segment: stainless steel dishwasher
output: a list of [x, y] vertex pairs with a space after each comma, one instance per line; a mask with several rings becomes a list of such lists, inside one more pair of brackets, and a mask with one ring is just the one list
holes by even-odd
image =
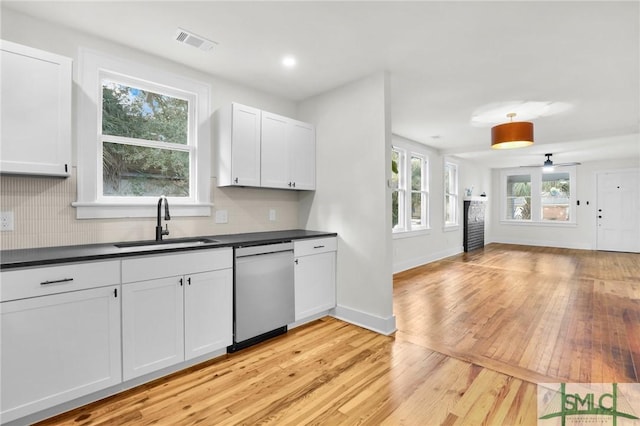
[[293, 242], [244, 247], [235, 248], [234, 309], [234, 336], [233, 345], [228, 347], [228, 352], [234, 352], [287, 331], [287, 325], [294, 322], [294, 265], [293, 246]]

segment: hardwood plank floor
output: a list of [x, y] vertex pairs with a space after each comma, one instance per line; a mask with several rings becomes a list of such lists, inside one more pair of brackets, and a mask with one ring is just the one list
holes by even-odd
[[234, 354], [223, 357], [39, 423], [43, 425], [207, 425], [266, 424], [289, 425], [438, 425], [475, 424], [498, 425], [536, 425], [536, 383], [564, 381], [619, 382], [638, 382], [640, 367], [640, 255], [529, 247], [493, 244], [471, 253], [458, 255], [396, 275], [394, 282], [394, 306], [398, 329], [394, 336], [383, 336], [329, 317], [292, 330], [288, 334]]

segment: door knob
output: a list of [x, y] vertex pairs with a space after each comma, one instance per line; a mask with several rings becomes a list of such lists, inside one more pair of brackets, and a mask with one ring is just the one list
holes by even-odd
[[597, 217], [601, 219], [602, 217], [602, 215], [600, 215]]

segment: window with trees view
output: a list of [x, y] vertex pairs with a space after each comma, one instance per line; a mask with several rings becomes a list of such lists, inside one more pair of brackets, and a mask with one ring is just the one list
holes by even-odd
[[180, 67], [175, 67], [175, 73], [169, 72], [157, 64], [149, 65], [119, 58], [81, 47], [79, 55], [79, 88], [81, 95], [78, 102], [78, 200], [72, 204], [77, 210], [77, 218], [155, 217], [155, 206], [158, 196], [165, 195], [170, 199], [172, 216], [207, 216], [211, 214], [210, 193], [210, 166], [211, 132], [210, 85], [180, 74]]
[[575, 223], [575, 217], [573, 196], [575, 183], [575, 168], [568, 167], [563, 170], [546, 173], [539, 169], [524, 169], [527, 171], [504, 171], [502, 175], [503, 187], [503, 219], [508, 221], [527, 222], [538, 222]]
[[396, 233], [427, 229], [429, 225], [428, 220], [428, 204], [429, 200], [428, 185], [428, 164], [427, 157], [423, 154], [399, 147], [393, 147], [392, 152], [391, 176], [392, 184], [392, 230]]
[[531, 176], [528, 174], [520, 174], [518, 175], [509, 175], [507, 178], [506, 203], [506, 218], [510, 220], [531, 220]]
[[108, 79], [102, 79], [102, 195], [112, 197], [166, 196], [175, 197], [189, 197], [191, 192], [191, 182], [192, 146], [189, 142], [190, 102], [174, 95], [145, 90], [140, 87]]

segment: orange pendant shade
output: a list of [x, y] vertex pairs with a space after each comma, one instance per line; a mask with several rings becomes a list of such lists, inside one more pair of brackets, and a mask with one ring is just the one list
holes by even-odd
[[509, 149], [526, 147], [533, 144], [533, 123], [529, 122], [510, 122], [492, 127], [492, 143], [491, 147], [494, 149]]

